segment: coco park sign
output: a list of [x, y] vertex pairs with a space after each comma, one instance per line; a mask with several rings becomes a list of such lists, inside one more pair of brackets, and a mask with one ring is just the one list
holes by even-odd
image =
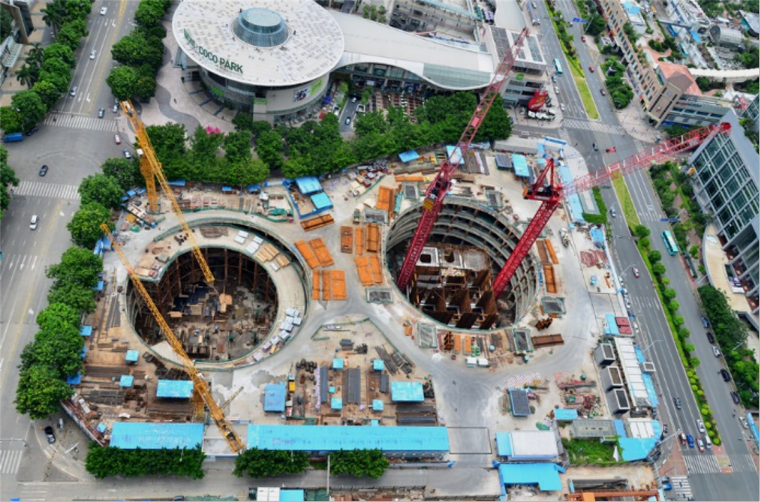
[[218, 56], [202, 46], [197, 44], [190, 34], [187, 29], [184, 29], [184, 35], [187, 42], [202, 56], [223, 68], [232, 71], [242, 74], [242, 65], [230, 61]]

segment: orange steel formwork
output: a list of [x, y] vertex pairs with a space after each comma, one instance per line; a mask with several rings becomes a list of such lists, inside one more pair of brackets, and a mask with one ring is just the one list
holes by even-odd
[[376, 208], [387, 212], [389, 219], [392, 218], [395, 204], [395, 191], [393, 188], [386, 186], [380, 186], [379, 192], [377, 201]]
[[321, 274], [321, 270], [315, 270], [313, 274], [312, 298], [314, 300], [320, 300], [321, 287], [320, 289], [321, 283], [320, 284]]
[[553, 264], [559, 264], [559, 261], [554, 248], [553, 245], [549, 239], [545, 239], [544, 242], [547, 251], [549, 256], [550, 257]]
[[557, 291], [553, 266], [554, 265], [548, 264], [543, 265], [544, 277], [547, 292], [552, 293], [556, 293]]
[[366, 248], [368, 252], [372, 253], [376, 253], [379, 251], [380, 241], [380, 230], [378, 224], [367, 224], [367, 241]]
[[321, 238], [316, 238], [308, 241], [316, 256], [319, 261], [319, 264], [323, 267], [328, 267], [334, 264], [334, 260], [326, 247], [324, 240]]
[[341, 252], [344, 253], [351, 254], [353, 250], [353, 227], [347, 226], [341, 226]]
[[361, 226], [356, 229], [355, 239], [356, 247], [356, 254], [360, 256], [364, 254], [364, 230]]
[[375, 283], [380, 285], [383, 281], [383, 277], [380, 259], [378, 254], [374, 254], [370, 256], [370, 263], [372, 275]]
[[302, 240], [295, 243], [296, 248], [302, 256], [306, 261], [309, 267], [313, 269], [319, 266], [319, 261], [316, 256], [312, 250], [306, 242]]
[[355, 259], [357, 270], [360, 280], [363, 286], [371, 286], [375, 284], [370, 263], [368, 257], [361, 256], [357, 256]]
[[309, 231], [317, 229], [334, 223], [332, 215], [329, 214], [320, 216], [307, 220], [301, 221], [300, 223], [304, 231]]
[[345, 278], [345, 272], [342, 270], [330, 270], [331, 278], [332, 299], [336, 301], [345, 301], [347, 298], [347, 294]]

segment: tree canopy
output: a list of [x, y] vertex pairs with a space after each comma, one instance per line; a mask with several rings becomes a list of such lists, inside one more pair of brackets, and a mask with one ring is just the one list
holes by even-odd
[[71, 234], [72, 240], [77, 245], [90, 249], [94, 248], [97, 241], [104, 235], [100, 227], [100, 223], [108, 223], [112, 231], [114, 227], [113, 223], [109, 222], [111, 214], [110, 210], [97, 202], [90, 202], [81, 206], [67, 226]]
[[331, 472], [336, 475], [347, 474], [357, 477], [362, 477], [367, 476], [371, 478], [378, 478], [382, 476], [389, 465], [389, 461], [379, 449], [371, 450], [354, 450], [348, 451], [342, 450], [335, 452], [330, 455], [331, 465]]
[[206, 456], [202, 451], [200, 445], [191, 449], [185, 448], [146, 450], [138, 448], [131, 450], [114, 447], [104, 447], [95, 442], [91, 442], [85, 464], [86, 470], [98, 479], [116, 476], [135, 477], [150, 475], [172, 475], [189, 477], [196, 480], [204, 478], [203, 463]]
[[252, 478], [271, 477], [283, 474], [297, 474], [305, 471], [308, 466], [308, 458], [307, 453], [281, 450], [260, 450], [256, 448], [250, 448], [238, 455], [235, 460], [235, 466], [233, 473], [236, 477], [241, 477], [245, 474]]
[[[2, 146], [0, 146], [0, 220], [10, 203], [10, 189], [14, 186], [18, 186], [19, 180], [14, 171], [7, 163], [8, 153], [6, 149]], [[2, 115], [0, 113], [0, 120], [2, 119]]]
[[96, 202], [108, 208], [115, 209], [119, 207], [121, 203], [121, 198], [123, 191], [115, 179], [102, 173], [86, 176], [79, 186], [78, 191], [81, 196], [82, 204], [87, 204], [91, 202]]
[[28, 414], [33, 420], [44, 419], [58, 411], [60, 401], [73, 395], [73, 391], [66, 382], [59, 378], [54, 369], [44, 365], [34, 365], [19, 374], [19, 383], [17, 388], [16, 407], [17, 412], [21, 414]]

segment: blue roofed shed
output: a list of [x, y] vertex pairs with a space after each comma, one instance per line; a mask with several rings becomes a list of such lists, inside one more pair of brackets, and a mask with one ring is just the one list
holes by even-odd
[[192, 448], [203, 443], [204, 425], [199, 423], [190, 423], [184, 424], [180, 423], [136, 422], [115, 422], [112, 429], [110, 446], [126, 449], [134, 449], [138, 447], [142, 449], [181, 448]]
[[420, 402], [424, 401], [423, 386], [421, 382], [391, 382], [391, 400], [394, 402]]
[[92, 331], [93, 327], [88, 325], [81, 327], [80, 332], [81, 335], [86, 337], [90, 337], [92, 335]]
[[223, 193], [230, 193], [234, 190], [233, 189], [231, 186], [222, 186], [221, 190], [222, 190]]
[[279, 500], [285, 502], [301, 502], [306, 500], [305, 495], [305, 490], [280, 490], [280, 496]]
[[419, 154], [414, 150], [410, 150], [410, 151], [400, 153], [399, 158], [402, 163], [406, 163], [410, 162], [419, 158]]
[[96, 285], [92, 289], [99, 292], [103, 291], [104, 285], [104, 281], [100, 280], [98, 280]]
[[607, 325], [605, 329], [604, 334], [616, 336], [620, 335], [620, 332], [614, 314], [605, 314], [606, 322]]
[[512, 159], [513, 164], [516, 176], [526, 178], [530, 178], [530, 171], [527, 163], [527, 159], [524, 155], [520, 154], [513, 154]]
[[316, 211], [322, 211], [327, 210], [333, 208], [331, 200], [327, 194], [323, 192], [320, 192], [310, 196], [312, 202], [315, 207]]
[[449, 437], [446, 427], [345, 426], [322, 426], [258, 425], [250, 424], [248, 428], [247, 443], [248, 448], [257, 448], [267, 450], [291, 450], [319, 454], [323, 454], [339, 450], [378, 449], [390, 456], [442, 456], [449, 451]]
[[339, 358], [335, 358], [333, 359], [332, 368], [335, 369], [343, 369], [344, 367], [344, 363], [343, 359]]
[[[139, 355], [139, 351], [137, 350], [127, 350], [125, 357], [125, 361], [129, 363], [134, 363], [138, 361]], [[161, 381], [159, 379], [159, 387]]]
[[132, 387], [134, 381], [134, 377], [131, 375], [121, 375], [119, 383], [119, 386], [124, 388], [128, 388]]
[[578, 411], [574, 409], [567, 409], [559, 408], [554, 410], [555, 419], [558, 421], [569, 421], [578, 419]]
[[83, 360], [85, 358], [88, 350], [87, 346], [83, 347], [81, 353], [80, 352], [80, 356]]
[[460, 148], [448, 145], [446, 147], [447, 158], [449, 158], [452, 163], [456, 164], [456, 160], [459, 159], [459, 165], [464, 165], [465, 163], [462, 152]]
[[380, 359], [375, 359], [377, 360], [373, 360], [373, 370], [376, 371], [383, 371], [385, 368], [384, 361]]
[[67, 384], [72, 385], [77, 385], [81, 383], [82, 377], [81, 373], [82, 372], [78, 373], [74, 376], [68, 376], [66, 380]]
[[508, 486], [515, 485], [538, 485], [539, 491], [558, 491], [562, 489], [559, 473], [563, 473], [566, 471], [560, 466], [553, 463], [542, 463], [538, 464], [522, 463], [517, 464], [500, 464], [498, 468], [501, 483]]
[[321, 184], [316, 176], [303, 176], [305, 177], [296, 178], [295, 181], [299, 191], [304, 195], [308, 195], [314, 193], [322, 191]]
[[157, 392], [156, 395], [160, 398], [188, 398], [192, 397], [193, 389], [193, 382], [189, 380], [158, 380]]
[[277, 384], [270, 384], [266, 385], [265, 389], [264, 412], [282, 412], [285, 410], [286, 394], [286, 385], [283, 381]]
[[343, 406], [342, 398], [332, 397], [331, 400], [331, 409], [336, 410], [340, 410], [344, 407]]
[[511, 434], [504, 432], [499, 432], [495, 434], [498, 456], [503, 457], [508, 457], [512, 456], [513, 451], [512, 447], [511, 438]]
[[378, 399], [374, 399], [372, 403], [372, 409], [375, 411], [383, 411], [384, 409], [384, 403], [383, 401]]

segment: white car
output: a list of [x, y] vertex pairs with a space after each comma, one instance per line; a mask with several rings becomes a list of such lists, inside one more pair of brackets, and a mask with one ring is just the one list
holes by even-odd
[[558, 86], [554, 86], [554, 92], [557, 94], [559, 94], [559, 90]]
[[702, 420], [697, 420], [696, 422], [700, 433], [704, 433], [705, 432], [705, 428], [704, 424]]
[[749, 427], [748, 422], [745, 417], [741, 417], [739, 418], [742, 425], [745, 429], [748, 429]]
[[100, 15], [105, 16], [107, 12], [107, 7], [103, 6], [100, 11]]
[[561, 111], [563, 111], [564, 112], [566, 108], [564, 103], [561, 103], [560, 106]]
[[90, 55], [89, 59], [94, 60], [96, 56], [96, 51], [97, 50], [93, 49], [90, 54]]
[[30, 230], [36, 230], [38, 226], [38, 222], [39, 220], [38, 215], [33, 215], [30, 222]]
[[720, 357], [721, 353], [719, 349], [715, 346], [713, 344], [712, 349], [715, 356], [716, 357]]

